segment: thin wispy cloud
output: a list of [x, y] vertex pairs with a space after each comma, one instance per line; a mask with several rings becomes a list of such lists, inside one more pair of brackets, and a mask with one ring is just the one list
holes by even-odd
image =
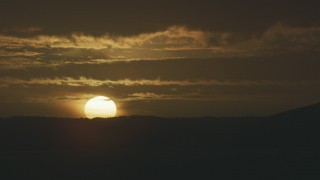
[[1, 50], [0, 48], [0, 57], [28, 57], [37, 56], [42, 54], [44, 53], [29, 51], [11, 51]]
[[69, 36], [57, 36], [39, 35], [34, 37], [26, 38], [19, 38], [11, 36], [0, 36], [0, 47], [22, 47], [45, 48], [71, 48], [94, 49], [119, 49], [142, 48], [154, 49], [169, 48], [189, 49], [196, 48], [208, 48], [208, 41], [212, 33], [205, 32], [198, 30], [191, 30], [185, 27], [179, 26], [174, 26], [165, 30], [151, 33], [146, 33], [134, 36], [110, 36], [112, 35], [97, 36], [97, 37], [89, 35], [81, 34], [72, 34]]
[[282, 23], [278, 23], [264, 32], [261, 36], [257, 37], [252, 37], [248, 43], [248, 45], [251, 45], [261, 51], [264, 50], [282, 50], [283, 52], [290, 51], [306, 51], [304, 50], [313, 51], [320, 51], [320, 26], [308, 27], [296, 27], [288, 26]]
[[[133, 80], [129, 79], [115, 80], [100, 80], [89, 78], [84, 77], [74, 78], [70, 77], [54, 78], [34, 78], [29, 80], [14, 78], [6, 77], [8, 78], [0, 78], [0, 86], [4, 87], [16, 85], [25, 86], [44, 85], [67, 86], [79, 87], [86, 86], [96, 87], [101, 86], [240, 86], [265, 85], [298, 84], [305, 83], [303, 82], [277, 81], [228, 81], [206, 80], [190, 80], [170, 81], [158, 79], [145, 79]], [[304, 82], [310, 84], [318, 84], [318, 82]]]
[[7, 28], [2, 30], [3, 33], [33, 33], [42, 31], [43, 28], [38, 26], [31, 26], [29, 27], [19, 27]]
[[165, 101], [169, 100], [174, 101], [243, 101], [255, 99], [256, 100], [265, 100], [269, 97], [266, 95], [253, 95], [255, 94], [248, 95], [244, 95], [240, 96], [236, 94], [204, 94], [197, 92], [190, 93], [170, 94], [166, 94], [162, 93], [162, 94], [151, 92], [139, 92], [141, 93], [136, 93], [130, 94], [126, 97], [121, 100], [124, 101]]
[[20, 70], [26, 68], [39, 67], [43, 67], [47, 65], [43, 62], [37, 60], [26, 58], [28, 57], [13, 57], [9, 56], [2, 59], [0, 59], [0, 70]]

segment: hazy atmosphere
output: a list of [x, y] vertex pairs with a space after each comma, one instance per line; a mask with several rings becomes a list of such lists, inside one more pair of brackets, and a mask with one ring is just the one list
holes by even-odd
[[0, 0], [0, 180], [98, 180], [102, 179], [117, 180], [320, 180], [320, 20], [319, 1], [311, 0], [180, 0], [163, 1], [157, 0], [93, 0], [87, 1], [63, 0]]
[[0, 4], [0, 116], [18, 116], [22, 115], [66, 117], [84, 117], [83, 107], [87, 100], [98, 95], [106, 96], [116, 102], [118, 110], [117, 116], [138, 115], [150, 115], [170, 117], [187, 116], [208, 116], [271, 115], [292, 108], [320, 102], [320, 22], [320, 15], [316, 1], [255, 1], [251, 0], [245, 1], [142, 1], [32, 1], [2, 0]]

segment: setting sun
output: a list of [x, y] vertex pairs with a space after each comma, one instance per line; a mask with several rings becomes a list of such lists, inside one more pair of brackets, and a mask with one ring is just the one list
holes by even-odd
[[85, 105], [84, 109], [86, 117], [90, 119], [95, 118], [105, 118], [114, 117], [116, 114], [117, 109], [115, 104], [114, 101], [113, 101], [107, 97], [103, 96], [97, 96], [89, 100], [88, 101]]

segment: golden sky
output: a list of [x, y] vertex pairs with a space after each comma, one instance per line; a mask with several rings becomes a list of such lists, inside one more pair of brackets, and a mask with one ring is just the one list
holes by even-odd
[[123, 1], [119, 2], [93, 1], [82, 2], [72, 1], [54, 1], [50, 2], [38, 1], [11, 1], [0, 1], [0, 116], [31, 115], [67, 117], [83, 117], [83, 106], [87, 100], [96, 95], [108, 96], [117, 103], [119, 115], [194, 116], [227, 116], [250, 115], [268, 115], [298, 106], [320, 102], [320, 24], [320, 14], [314, 1], [255, 1], [251, 0], [238, 2], [228, 1], [176, 1], [172, 2], [154, 1]]

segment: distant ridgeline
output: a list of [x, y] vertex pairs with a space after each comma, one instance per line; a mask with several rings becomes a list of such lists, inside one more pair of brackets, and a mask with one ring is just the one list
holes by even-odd
[[228, 118], [207, 117], [199, 118], [166, 118], [139, 116], [118, 117], [114, 118], [89, 120], [85, 119], [70, 119], [42, 117], [16, 117], [0, 119], [0, 164], [2, 168], [1, 179], [98, 179], [106, 178], [115, 179], [202, 179], [210, 178], [233, 179], [320, 179], [320, 103], [267, 117], [250, 117]]

